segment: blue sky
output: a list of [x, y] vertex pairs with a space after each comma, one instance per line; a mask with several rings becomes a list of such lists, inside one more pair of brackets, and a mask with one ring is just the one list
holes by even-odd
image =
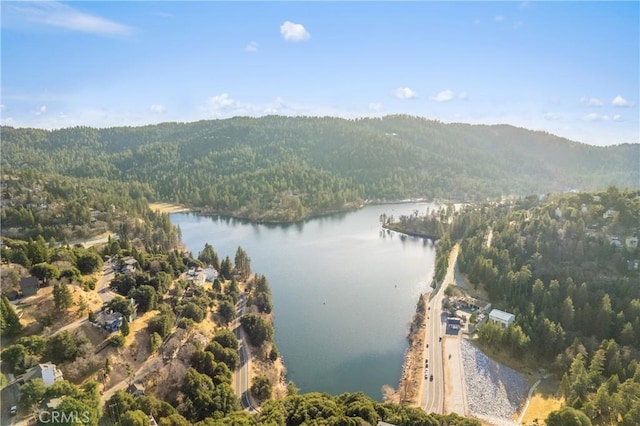
[[490, 124], [505, 123], [551, 133], [584, 143], [606, 145], [639, 141], [640, 2], [314, 2], [21, 2], [1, 1], [1, 124], [19, 127], [59, 128], [80, 125], [102, 127], [270, 114], [357, 117], [404, 113], [443, 121]]

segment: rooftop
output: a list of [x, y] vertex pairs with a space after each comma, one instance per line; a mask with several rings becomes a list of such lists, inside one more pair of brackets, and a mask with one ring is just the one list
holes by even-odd
[[513, 314], [496, 309], [494, 309], [490, 312], [489, 317], [497, 319], [501, 321], [507, 322], [515, 320], [515, 318], [514, 314]]

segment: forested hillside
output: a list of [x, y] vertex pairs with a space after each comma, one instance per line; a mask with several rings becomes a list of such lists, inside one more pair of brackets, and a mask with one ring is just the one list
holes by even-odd
[[257, 219], [290, 221], [359, 205], [365, 200], [384, 200], [417, 197], [470, 201], [510, 194], [534, 194], [579, 189], [583, 190], [604, 189], [609, 183], [624, 187], [639, 187], [640, 144], [596, 147], [569, 141], [546, 133], [505, 126], [475, 126], [463, 124], [446, 124], [417, 117], [397, 116], [351, 120], [327, 118], [269, 116], [260, 118], [237, 118], [189, 123], [168, 123], [150, 126], [100, 129], [81, 127], [51, 131], [2, 127], [2, 166], [5, 173], [27, 169], [51, 174], [140, 184], [147, 196], [160, 200], [182, 203], [216, 212]]
[[622, 192], [612, 186], [606, 191], [595, 193], [559, 194], [540, 200], [536, 197], [529, 197], [510, 204], [489, 204], [482, 206], [470, 206], [455, 217], [445, 238], [455, 240], [462, 238], [458, 266], [474, 286], [486, 289], [494, 306], [515, 314], [517, 323], [505, 329], [489, 323], [479, 328], [479, 339], [491, 348], [501, 347], [516, 358], [531, 357], [541, 366], [547, 366], [560, 380], [560, 392], [569, 406], [581, 410], [596, 424], [615, 424], [636, 425], [640, 415], [640, 251], [637, 244], [640, 231], [640, 191]]

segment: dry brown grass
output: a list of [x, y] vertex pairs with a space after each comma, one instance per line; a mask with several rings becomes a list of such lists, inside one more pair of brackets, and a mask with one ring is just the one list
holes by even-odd
[[543, 381], [536, 389], [532, 396], [529, 406], [523, 418], [523, 423], [526, 425], [533, 424], [536, 419], [539, 425], [544, 424], [544, 421], [550, 412], [560, 409], [564, 404], [564, 399], [557, 396], [557, 385], [551, 382]]
[[185, 212], [189, 210], [186, 207], [181, 205], [170, 203], [149, 203], [149, 208], [154, 211], [158, 211], [161, 213], [170, 213]]
[[[287, 393], [285, 377], [286, 377], [286, 369], [280, 356], [275, 362], [262, 358], [258, 355], [257, 355], [252, 358], [252, 368], [250, 374], [250, 380], [257, 376], [264, 376], [268, 378], [273, 385], [272, 398], [277, 400], [286, 397]], [[270, 353], [270, 349], [266, 351]]]
[[506, 350], [502, 350], [480, 344], [480, 343], [476, 338], [468, 341], [476, 346], [489, 357], [495, 361], [521, 373], [530, 385], [531, 385], [540, 378], [537, 370], [540, 366], [538, 362], [533, 357], [529, 355], [519, 358], [512, 357]]
[[488, 294], [483, 284], [479, 284], [476, 289], [470, 281], [469, 281], [467, 277], [461, 274], [461, 275], [466, 288], [462, 289], [469, 296], [479, 300], [489, 300]]

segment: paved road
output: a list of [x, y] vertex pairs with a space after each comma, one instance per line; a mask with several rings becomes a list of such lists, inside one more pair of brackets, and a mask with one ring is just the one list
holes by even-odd
[[449, 336], [443, 338], [445, 348], [444, 352], [445, 356], [444, 362], [446, 366], [445, 379], [446, 394], [445, 403], [445, 413], [456, 413], [464, 417], [467, 413], [466, 391], [460, 344], [461, 335], [453, 336]]
[[518, 420], [518, 424], [522, 424], [523, 419], [529, 406], [533, 393], [538, 386], [541, 382], [542, 380], [546, 379], [549, 375], [545, 375], [534, 383], [529, 390], [525, 404], [519, 415]]
[[240, 366], [236, 371], [234, 377], [234, 388], [235, 392], [240, 398], [242, 407], [252, 413], [259, 412], [252, 403], [250, 393], [250, 353], [248, 349], [246, 335], [238, 319], [243, 315], [246, 304], [246, 299], [243, 293], [236, 307], [236, 318], [233, 324], [235, 334], [239, 341]]
[[114, 267], [112, 262], [106, 262], [103, 267], [103, 274], [98, 281], [96, 288], [101, 299], [103, 303], [108, 302], [114, 298], [116, 294], [110, 290], [109, 285], [115, 276]]
[[108, 233], [106, 233], [97, 236], [90, 239], [82, 240], [78, 240], [69, 242], [70, 247], [76, 244], [82, 244], [85, 248], [89, 248], [96, 245], [101, 244], [107, 243], [110, 236], [112, 240], [114, 239], [118, 239], [117, 235]]
[[428, 361], [429, 373], [423, 380], [425, 381], [422, 390], [421, 407], [427, 412], [443, 413], [444, 409], [444, 398], [445, 392], [444, 387], [443, 348], [443, 343], [441, 338], [443, 335], [442, 325], [446, 320], [447, 314], [442, 312], [441, 308], [445, 289], [449, 283], [453, 283], [454, 277], [454, 269], [459, 249], [457, 243], [451, 251], [449, 259], [449, 266], [445, 277], [440, 287], [432, 297], [428, 305], [428, 311], [427, 327], [426, 331], [428, 348], [425, 347], [425, 357]]

